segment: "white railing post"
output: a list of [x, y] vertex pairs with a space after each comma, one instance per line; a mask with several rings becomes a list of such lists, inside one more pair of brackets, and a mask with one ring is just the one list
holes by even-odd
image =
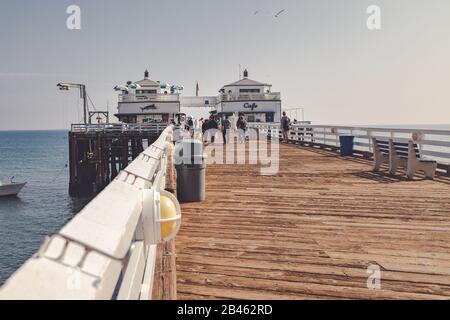
[[372, 135], [372, 131], [370, 130], [366, 130], [366, 134], [368, 141], [369, 148], [369, 152], [373, 152], [373, 148]]

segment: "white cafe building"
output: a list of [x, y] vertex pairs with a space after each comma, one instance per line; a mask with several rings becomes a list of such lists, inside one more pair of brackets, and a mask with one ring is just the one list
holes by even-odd
[[279, 122], [281, 118], [281, 94], [278, 92], [272, 92], [272, 85], [256, 81], [249, 78], [249, 72], [245, 70], [242, 79], [227, 85], [223, 86], [216, 101], [216, 110], [219, 116], [223, 116], [227, 115], [236, 117], [240, 114], [244, 114], [248, 122]]
[[183, 87], [173, 86], [149, 79], [149, 73], [146, 69], [143, 80], [135, 82], [129, 81], [126, 86], [116, 86], [115, 90], [120, 92], [118, 99], [118, 113], [114, 115], [122, 122], [129, 123], [137, 123], [168, 122], [176, 117], [180, 112], [180, 92]]
[[188, 115], [195, 114], [198, 118], [202, 117], [207, 118], [210, 113], [217, 114], [221, 117], [228, 116], [236, 118], [242, 113], [248, 122], [279, 122], [281, 118], [281, 93], [272, 91], [272, 85], [252, 80], [248, 76], [248, 70], [244, 71], [242, 79], [222, 87], [218, 96], [210, 96], [180, 97], [184, 87], [171, 85], [149, 79], [149, 73], [146, 69], [143, 80], [135, 82], [128, 81], [126, 86], [116, 86], [115, 90], [120, 92], [118, 98], [118, 112], [115, 116], [122, 122], [129, 123], [141, 123], [168, 122], [172, 119], [176, 119], [180, 113]]

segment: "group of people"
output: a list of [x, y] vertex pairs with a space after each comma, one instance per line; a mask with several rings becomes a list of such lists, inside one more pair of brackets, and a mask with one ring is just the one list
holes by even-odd
[[[231, 141], [231, 133], [234, 131], [233, 124], [228, 115], [222, 118], [216, 115], [212, 115], [207, 119], [201, 118], [198, 122], [202, 132], [203, 140], [206, 143], [210, 142], [215, 143], [217, 132], [220, 130], [222, 134], [224, 144], [229, 144]], [[235, 129], [238, 131], [239, 143], [245, 143], [246, 137], [248, 130], [248, 124], [244, 114], [239, 114]], [[280, 122], [283, 135], [282, 142], [289, 142], [289, 134], [291, 123], [290, 119], [284, 111]], [[186, 123], [186, 129], [193, 132], [195, 125], [191, 117]]]
[[[203, 137], [203, 141], [206, 143], [210, 142], [213, 143], [215, 142], [217, 132], [220, 130], [222, 134], [224, 144], [229, 144], [231, 141], [231, 134], [234, 130], [233, 129], [233, 124], [228, 115], [222, 118], [218, 116], [211, 115], [209, 119], [200, 119], [200, 121]], [[236, 123], [236, 128], [239, 133], [239, 143], [244, 143], [245, 141], [246, 134], [248, 130], [248, 124], [244, 116], [245, 115], [240, 114], [238, 119]]]

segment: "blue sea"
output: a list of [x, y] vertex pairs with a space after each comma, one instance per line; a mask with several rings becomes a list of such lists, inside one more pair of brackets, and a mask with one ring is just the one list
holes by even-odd
[[68, 194], [69, 173], [68, 168], [68, 133], [64, 131], [0, 131], [0, 180], [7, 181], [13, 176], [16, 182], [26, 181], [27, 184], [17, 198], [0, 198], [0, 286], [5, 282], [7, 278], [38, 250], [46, 235], [50, 235], [55, 233], [78, 213], [89, 199], [71, 198]]

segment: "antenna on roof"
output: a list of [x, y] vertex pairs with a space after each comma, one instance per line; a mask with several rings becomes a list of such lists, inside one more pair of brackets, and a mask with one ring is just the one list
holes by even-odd
[[243, 79], [242, 78], [241, 65], [241, 64], [239, 64], [239, 80]]

